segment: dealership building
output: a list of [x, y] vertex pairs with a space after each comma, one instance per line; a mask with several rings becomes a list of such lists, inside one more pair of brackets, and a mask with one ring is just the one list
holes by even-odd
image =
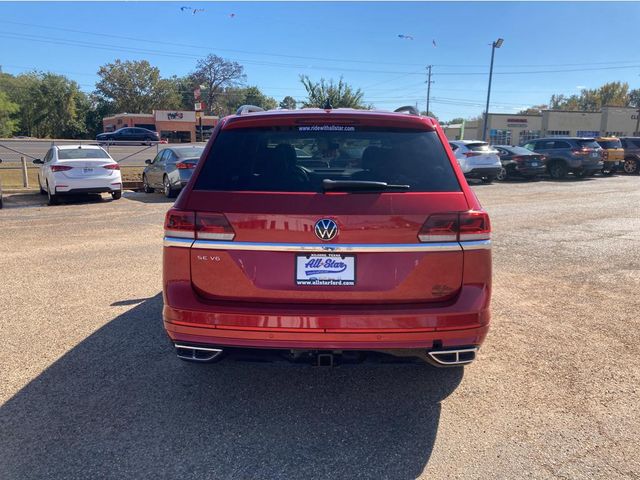
[[103, 118], [103, 132], [111, 132], [124, 127], [138, 127], [156, 131], [160, 134], [161, 139], [166, 139], [171, 143], [184, 143], [200, 141], [209, 138], [212, 130], [218, 121], [218, 116], [198, 116], [201, 112], [189, 111], [163, 110], [155, 110], [150, 114], [137, 114], [123, 113]]
[[[518, 145], [534, 138], [553, 136], [573, 136], [586, 137], [609, 136], [631, 136], [640, 135], [638, 131], [638, 108], [612, 107], [602, 107], [601, 112], [544, 110], [539, 114], [528, 115], [498, 114], [492, 113], [488, 114], [487, 135], [487, 140], [492, 144]], [[446, 135], [451, 140], [473, 140], [482, 138], [482, 120], [476, 120], [458, 124], [454, 124], [443, 127]]]

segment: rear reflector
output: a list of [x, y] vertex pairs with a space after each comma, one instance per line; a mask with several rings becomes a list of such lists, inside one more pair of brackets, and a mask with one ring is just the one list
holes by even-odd
[[165, 235], [170, 236], [184, 238], [195, 238], [195, 212], [183, 211], [176, 209], [170, 209], [165, 216], [165, 223], [164, 225]]
[[471, 152], [465, 152], [464, 154], [466, 158], [471, 157], [483, 155], [481, 154], [483, 153], [477, 152], [469, 151]]
[[221, 240], [233, 240], [235, 233], [231, 225], [223, 214], [200, 212], [196, 212], [196, 238], [200, 239]]
[[103, 166], [103, 168], [111, 170], [120, 170], [120, 165], [116, 163], [112, 164], [108, 164]]
[[480, 211], [467, 211], [469, 212], [434, 214], [429, 216], [422, 227], [418, 235], [419, 240], [426, 243], [479, 240], [489, 240], [491, 230], [489, 218], [486, 212]]
[[65, 165], [52, 165], [51, 167], [51, 171], [55, 172], [62, 171], [66, 171], [72, 169], [73, 167]]
[[196, 165], [196, 163], [184, 162], [178, 162], [180, 163], [176, 163], [177, 170], [178, 169], [195, 169]]

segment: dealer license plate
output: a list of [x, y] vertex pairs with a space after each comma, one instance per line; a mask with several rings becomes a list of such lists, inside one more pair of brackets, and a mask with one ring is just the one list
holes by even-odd
[[88, 174], [93, 173], [94, 169], [92, 168], [83, 168], [83, 173]]
[[326, 254], [309, 254], [307, 255], [297, 255], [295, 272], [297, 285], [323, 286], [355, 286], [355, 268], [356, 260], [354, 255]]

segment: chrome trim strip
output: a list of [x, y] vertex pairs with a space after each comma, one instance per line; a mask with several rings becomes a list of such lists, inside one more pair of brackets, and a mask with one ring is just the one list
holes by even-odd
[[333, 253], [376, 252], [418, 252], [451, 251], [461, 251], [462, 248], [458, 242], [404, 244], [300, 244], [278, 243], [243, 242], [209, 241], [207, 240], [195, 240], [191, 246], [195, 248], [217, 250], [240, 250], [263, 251], [298, 252], [328, 252]]
[[165, 236], [163, 240], [163, 247], [175, 247], [190, 248], [194, 242], [194, 239], [190, 238], [171, 237]]
[[491, 250], [491, 240], [478, 240], [476, 241], [463, 241], [459, 243], [464, 251], [475, 250]]

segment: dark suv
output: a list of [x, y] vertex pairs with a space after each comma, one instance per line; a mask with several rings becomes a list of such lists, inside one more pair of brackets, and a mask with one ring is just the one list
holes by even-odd
[[96, 138], [97, 142], [110, 142], [114, 141], [121, 142], [130, 142], [148, 144], [161, 141], [158, 132], [157, 132], [142, 128], [136, 127], [125, 127], [112, 132], [98, 134]]
[[578, 176], [594, 175], [603, 168], [602, 149], [594, 138], [568, 137], [536, 138], [522, 145], [524, 148], [543, 155], [547, 158], [547, 170], [550, 176], [555, 179], [563, 179], [571, 172]]
[[624, 150], [624, 159], [623, 168], [625, 172], [629, 174], [636, 174], [640, 173], [640, 137], [623, 137], [620, 139]]

